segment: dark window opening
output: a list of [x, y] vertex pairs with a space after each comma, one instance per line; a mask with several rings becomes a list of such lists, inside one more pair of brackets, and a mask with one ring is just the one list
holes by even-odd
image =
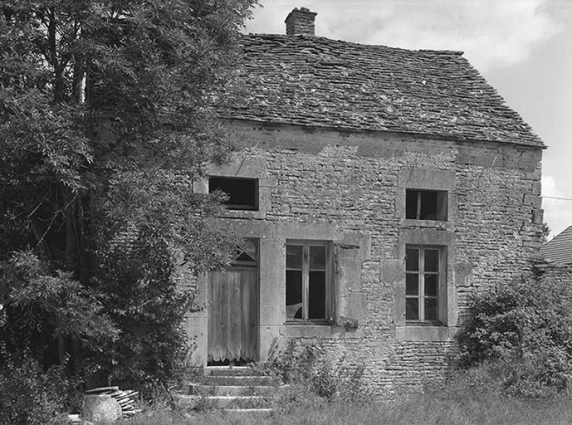
[[438, 191], [424, 190], [406, 189], [406, 219], [428, 220], [443, 221], [447, 221], [447, 215], [448, 193], [445, 191]]
[[224, 192], [228, 198], [225, 203], [227, 209], [236, 210], [245, 210], [258, 211], [259, 207], [258, 198], [258, 179], [225, 177], [209, 177], [209, 194], [217, 190]]
[[328, 282], [330, 278], [329, 266], [331, 262], [329, 245], [325, 242], [293, 242], [286, 245], [286, 319], [292, 321], [324, 321], [328, 319], [330, 290]]

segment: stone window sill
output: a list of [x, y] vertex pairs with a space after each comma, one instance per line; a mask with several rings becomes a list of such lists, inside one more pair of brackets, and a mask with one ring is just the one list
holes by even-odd
[[266, 216], [266, 211], [261, 210], [257, 211], [249, 210], [234, 210], [228, 209], [230, 210], [226, 210], [222, 217], [222, 218], [253, 219], [264, 219]]
[[457, 327], [434, 326], [420, 325], [422, 326], [408, 325], [406, 326], [400, 326], [396, 327], [396, 340], [401, 341], [418, 341], [422, 342], [424, 341], [428, 342], [432, 341], [437, 342], [446, 342], [453, 341], [457, 332]]
[[282, 327], [281, 335], [288, 338], [336, 338], [345, 335], [345, 337], [359, 337], [363, 332], [359, 329], [354, 329], [347, 331], [345, 327], [325, 324], [323, 325], [312, 324], [310, 323], [302, 324], [290, 322], [286, 322], [286, 325]]
[[443, 230], [448, 230], [452, 228], [452, 223], [449, 221], [425, 220], [407, 219], [403, 219], [401, 223], [402, 227], [413, 228], [427, 228]]

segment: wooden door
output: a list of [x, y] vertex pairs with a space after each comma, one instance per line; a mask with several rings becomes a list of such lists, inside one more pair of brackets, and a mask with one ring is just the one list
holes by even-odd
[[222, 362], [241, 362], [258, 360], [258, 316], [259, 312], [258, 301], [259, 294], [258, 285], [258, 265], [254, 258], [243, 251], [232, 266], [226, 270], [210, 272], [208, 286], [209, 304], [208, 327], [208, 360], [210, 364]]

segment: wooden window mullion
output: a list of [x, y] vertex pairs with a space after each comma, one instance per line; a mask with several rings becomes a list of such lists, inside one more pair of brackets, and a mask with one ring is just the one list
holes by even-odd
[[306, 322], [309, 317], [309, 246], [304, 244], [303, 253], [303, 268], [302, 274], [303, 296], [303, 318]]
[[419, 289], [418, 287], [419, 293], [418, 292], [419, 300], [419, 319], [424, 322], [425, 319], [425, 290], [424, 286], [425, 280], [425, 272], [424, 274], [425, 266], [425, 251], [422, 247], [419, 251], [419, 279]]

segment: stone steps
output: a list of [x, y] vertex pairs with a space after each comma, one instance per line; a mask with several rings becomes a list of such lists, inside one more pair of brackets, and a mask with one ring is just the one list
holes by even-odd
[[205, 395], [236, 396], [249, 396], [273, 394], [276, 390], [275, 385], [258, 385], [254, 386], [216, 385], [190, 384], [189, 395]]
[[185, 393], [174, 395], [175, 402], [179, 407], [187, 409], [204, 410], [218, 409], [233, 415], [267, 415], [271, 414], [272, 398], [281, 387], [270, 376], [266, 376], [248, 367], [243, 366], [239, 367], [205, 367], [205, 374], [196, 382], [190, 383]]

